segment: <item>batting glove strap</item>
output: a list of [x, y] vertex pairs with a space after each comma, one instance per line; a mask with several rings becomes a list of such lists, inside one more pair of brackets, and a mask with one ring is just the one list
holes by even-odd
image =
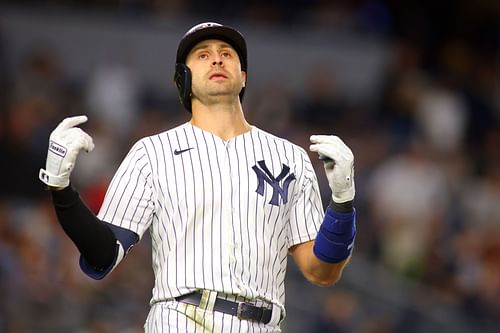
[[70, 173], [68, 172], [63, 173], [60, 175], [54, 175], [42, 168], [41, 168], [39, 172], [39, 179], [48, 186], [52, 187], [61, 188], [65, 188], [69, 186], [70, 180]]
[[328, 207], [325, 217], [319, 231], [314, 244], [313, 251], [316, 257], [323, 261], [330, 263], [337, 263], [341, 262], [350, 256], [353, 249], [356, 233], [356, 225], [355, 221], [356, 213], [354, 209], [351, 213], [339, 213]]

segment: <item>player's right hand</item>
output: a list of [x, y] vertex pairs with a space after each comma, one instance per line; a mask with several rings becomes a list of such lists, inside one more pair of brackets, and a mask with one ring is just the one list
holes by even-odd
[[332, 193], [332, 200], [337, 203], [342, 203], [353, 200], [355, 195], [354, 170], [354, 156], [351, 150], [339, 137], [332, 135], [312, 135], [310, 138], [312, 144], [310, 150], [319, 154], [324, 163], [324, 167]]
[[49, 144], [45, 170], [40, 168], [39, 179], [45, 184], [52, 188], [62, 189], [68, 186], [70, 182], [70, 174], [74, 167], [78, 153], [82, 150], [89, 152], [93, 150], [94, 146], [92, 138], [80, 128], [76, 126], [88, 121], [86, 116], [75, 116], [64, 119], [52, 132], [49, 139]]

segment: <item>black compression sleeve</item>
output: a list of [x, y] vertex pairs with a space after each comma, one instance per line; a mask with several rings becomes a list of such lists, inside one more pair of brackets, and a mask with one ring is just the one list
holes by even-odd
[[58, 219], [63, 229], [79, 250], [81, 254], [90, 265], [97, 269], [105, 269], [112, 265], [115, 257], [116, 245], [116, 239], [112, 231], [106, 224], [101, 222], [89, 208], [84, 204], [79, 195], [70, 185], [64, 189], [59, 191], [51, 191], [53, 202]]
[[345, 202], [346, 203], [336, 203], [332, 200], [330, 200], [329, 207], [335, 211], [339, 213], [349, 213], [353, 211], [353, 200]]

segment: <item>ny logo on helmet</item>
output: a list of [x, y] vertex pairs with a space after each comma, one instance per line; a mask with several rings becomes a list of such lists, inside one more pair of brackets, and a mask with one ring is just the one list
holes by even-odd
[[[273, 191], [272, 197], [269, 203], [270, 204], [278, 206], [279, 204], [279, 198], [280, 196], [284, 205], [288, 202], [288, 189], [291, 182], [296, 179], [295, 175], [293, 173], [289, 174], [290, 168], [284, 164], [282, 164], [282, 169], [279, 175], [275, 178], [267, 167], [264, 160], [262, 160], [257, 162], [258, 166], [254, 165], [252, 168], [255, 172], [258, 179], [258, 183], [256, 191], [259, 195], [264, 196], [264, 182], [268, 183], [272, 187]], [[284, 179], [282, 186], [280, 186], [280, 182]]]

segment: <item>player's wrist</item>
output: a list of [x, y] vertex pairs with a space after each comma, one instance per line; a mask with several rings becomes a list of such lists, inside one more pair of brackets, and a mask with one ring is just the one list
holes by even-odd
[[46, 170], [42, 168], [39, 172], [39, 179], [51, 189], [62, 189], [68, 187], [70, 182], [69, 177], [70, 179], [69, 172], [65, 172], [59, 175], [56, 175], [48, 170]]
[[338, 212], [331, 208], [327, 208], [323, 222], [321, 225], [314, 243], [313, 251], [316, 257], [321, 260], [330, 263], [338, 263], [343, 261], [349, 257], [352, 253], [356, 234], [356, 228], [355, 219], [356, 213], [354, 209], [350, 212]]
[[55, 207], [60, 208], [66, 208], [71, 207], [77, 203], [79, 199], [79, 195], [77, 191], [71, 186], [67, 186], [67, 187], [57, 190], [51, 190], [51, 194], [53, 202]]
[[354, 208], [353, 204], [354, 200], [352, 200], [340, 203], [334, 201], [332, 197], [331, 199], [328, 207], [336, 212], [341, 213], [352, 213], [354, 209]]

